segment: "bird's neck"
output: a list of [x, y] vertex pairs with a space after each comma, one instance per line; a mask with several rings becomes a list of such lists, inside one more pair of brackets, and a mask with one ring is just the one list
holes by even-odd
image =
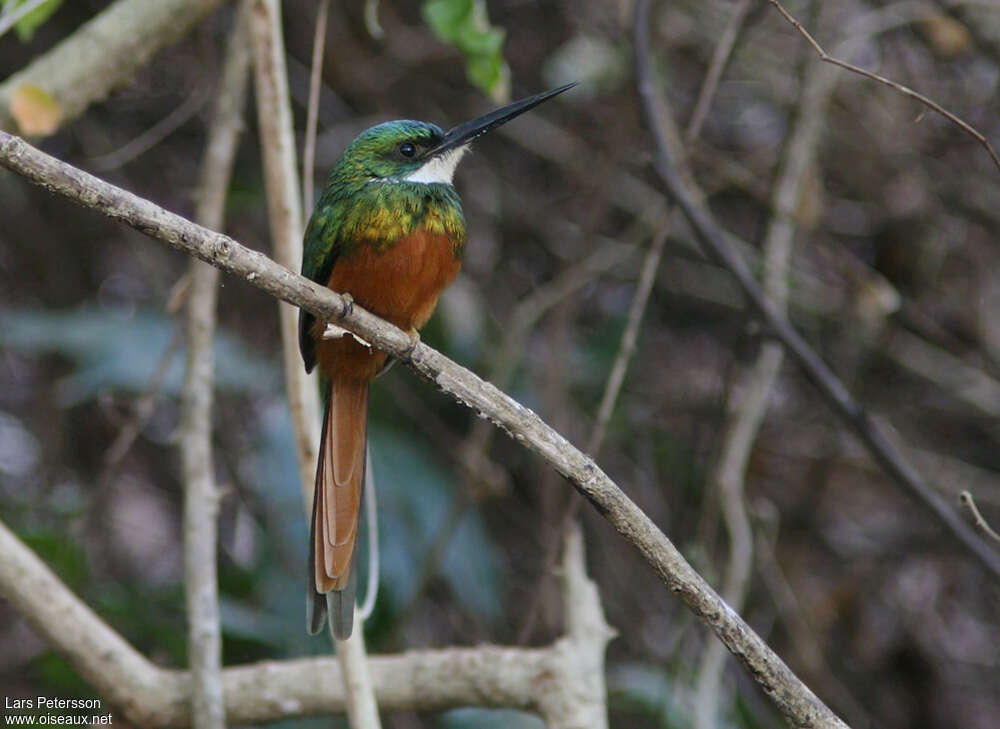
[[379, 248], [388, 248], [402, 238], [418, 231], [447, 236], [458, 249], [465, 243], [465, 222], [457, 192], [451, 185], [386, 180], [368, 182], [354, 195], [344, 211], [346, 217], [344, 224], [345, 239], [355, 241], [359, 244], [372, 244]]

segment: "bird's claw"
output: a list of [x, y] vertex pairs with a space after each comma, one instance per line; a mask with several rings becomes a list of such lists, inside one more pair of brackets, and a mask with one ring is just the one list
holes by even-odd
[[341, 296], [343, 303], [343, 308], [340, 314], [340, 318], [345, 318], [353, 313], [354, 300], [351, 294], [346, 292], [341, 294]]
[[[322, 335], [323, 340], [337, 339], [345, 336], [349, 336], [353, 338], [360, 344], [370, 350], [372, 349], [372, 344], [357, 334], [334, 323], [328, 321]], [[339, 317], [342, 319], [353, 313], [354, 300], [351, 294], [347, 292], [340, 294], [344, 305]]]
[[410, 339], [410, 343], [406, 350], [402, 354], [400, 358], [401, 359], [408, 362], [411, 361], [411, 356], [417, 346], [420, 342], [420, 337], [419, 333], [416, 329], [412, 329], [407, 333]]

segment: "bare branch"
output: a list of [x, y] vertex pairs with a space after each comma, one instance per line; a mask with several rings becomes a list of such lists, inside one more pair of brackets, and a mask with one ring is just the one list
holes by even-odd
[[563, 606], [566, 635], [553, 646], [553, 659], [560, 669], [554, 673], [553, 692], [545, 694], [540, 709], [549, 729], [606, 729], [608, 725], [604, 660], [606, 643], [615, 635], [615, 631], [607, 624], [602, 610], [597, 586], [586, 575], [583, 535], [578, 524], [573, 524], [566, 534], [562, 568]]
[[597, 459], [605, 435], [606, 429], [621, 390], [629, 364], [634, 353], [646, 307], [654, 285], [662, 256], [669, 233], [669, 226], [665, 226], [653, 238], [642, 264], [635, 293], [632, 300], [616, 357], [609, 374], [587, 446], [587, 451], [593, 458]]
[[993, 529], [980, 512], [970, 491], [962, 491], [959, 495], [959, 503], [968, 510], [976, 527], [986, 536], [998, 544], [1000, 544], [1000, 533]]
[[329, 4], [329, 0], [321, 0], [315, 24], [312, 63], [310, 74], [309, 97], [303, 154], [302, 175], [303, 205], [304, 217], [309, 215], [313, 206], [314, 190], [314, 165], [319, 103], [321, 88], [323, 61]]
[[[609, 241], [582, 260], [568, 267], [552, 280], [534, 290], [519, 303], [510, 317], [487, 379], [501, 387], [507, 386], [525, 349], [525, 343], [535, 323], [551, 309], [605, 272], [630, 259], [635, 253], [644, 231], [644, 225], [636, 222], [623, 237], [634, 244]], [[483, 466], [495, 431], [485, 420], [474, 423], [469, 435], [461, 448], [463, 463], [471, 467], [473, 476], [480, 471], [489, 470]], [[556, 553], [546, 560], [550, 567], [555, 564]]]
[[157, 145], [201, 111], [209, 99], [209, 89], [207, 84], [199, 83], [180, 106], [176, 107], [171, 113], [137, 136], [110, 152], [91, 158], [89, 165], [92, 169], [102, 172], [118, 168], [141, 156]]
[[131, 416], [121, 429], [104, 456], [101, 481], [104, 481], [122, 460], [146, 426], [153, 414], [165, 380], [183, 343], [183, 338], [179, 327], [175, 327], [170, 339], [144, 391], [134, 404]]
[[887, 86], [917, 101], [946, 118], [976, 140], [984, 147], [996, 167], [1000, 170], [1000, 157], [984, 135], [957, 116], [929, 98], [904, 85], [828, 54], [803, 26], [800, 22], [789, 13], [778, 0], [768, 0], [782, 16], [801, 34], [817, 53], [821, 60]]
[[643, 511], [590, 459], [531, 411], [422, 342], [414, 344], [409, 334], [380, 319], [336, 293], [294, 273], [227, 236], [213, 232], [41, 152], [15, 136], [0, 131], [0, 164], [45, 188], [127, 224], [149, 236], [243, 278], [260, 289], [307, 310], [322, 320], [337, 322], [404, 363], [462, 403], [478, 412], [545, 459], [575, 486], [655, 570], [669, 590], [674, 593], [735, 653], [753, 677], [794, 725], [806, 727], [844, 727], [843, 723], [810, 691], [752, 629], [712, 589]]
[[[369, 659], [373, 688], [385, 711], [436, 711], [470, 705], [516, 708], [540, 713], [551, 728], [600, 727], [594, 712], [603, 712], [603, 673], [599, 668], [605, 645], [613, 633], [605, 623], [595, 588], [582, 571], [568, 566], [565, 575], [566, 635], [547, 648], [517, 649], [486, 645], [473, 648], [418, 651]], [[0, 521], [0, 592], [52, 647], [68, 658], [86, 680], [133, 725], [156, 728], [191, 726], [192, 674], [161, 668], [147, 660], [79, 600], [4, 524]], [[324, 657], [252, 664], [221, 671], [226, 716], [232, 724], [250, 724], [311, 715], [342, 713], [347, 703], [346, 682], [337, 661]]]

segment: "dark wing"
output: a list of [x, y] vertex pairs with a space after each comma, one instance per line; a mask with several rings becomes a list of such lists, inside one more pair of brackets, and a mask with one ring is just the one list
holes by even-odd
[[[337, 202], [321, 200], [309, 221], [304, 237], [302, 275], [322, 285], [326, 285], [340, 252], [340, 246], [337, 239], [339, 230]], [[316, 318], [310, 313], [300, 309], [299, 316], [299, 340], [300, 350], [307, 372], [311, 372], [316, 363], [316, 344], [311, 331]]]

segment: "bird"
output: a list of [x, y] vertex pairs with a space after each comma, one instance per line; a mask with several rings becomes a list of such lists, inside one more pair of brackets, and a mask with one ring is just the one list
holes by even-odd
[[[365, 130], [348, 145], [331, 170], [304, 233], [302, 274], [408, 332], [416, 343], [419, 329], [430, 319], [441, 293], [459, 273], [467, 233], [459, 195], [453, 184], [454, 171], [474, 140], [576, 85], [571, 83], [511, 103], [446, 131], [431, 122], [408, 120], [387, 121]], [[352, 634], [355, 597], [355, 548], [367, 454], [367, 407], [370, 383], [392, 362], [388, 356], [344, 329], [328, 334], [327, 323], [300, 309], [299, 345], [307, 373], [319, 366], [319, 386], [324, 409], [312, 507], [307, 596], [307, 632], [319, 633], [328, 620], [333, 637], [343, 641]]]

